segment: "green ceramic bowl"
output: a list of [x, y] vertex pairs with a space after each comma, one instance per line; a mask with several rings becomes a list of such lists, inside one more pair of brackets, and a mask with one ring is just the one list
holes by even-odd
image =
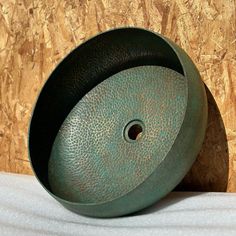
[[191, 60], [184, 51], [171, 41], [160, 35], [143, 29], [135, 28], [121, 28], [99, 34], [82, 44], [69, 54], [55, 69], [44, 86], [39, 96], [32, 116], [29, 133], [29, 146], [30, 158], [33, 169], [39, 181], [49, 193], [65, 207], [80, 214], [97, 217], [111, 217], [129, 214], [149, 206], [167, 194], [180, 182], [192, 165], [201, 147], [205, 133], [207, 118], [207, 102], [204, 86], [196, 68]]

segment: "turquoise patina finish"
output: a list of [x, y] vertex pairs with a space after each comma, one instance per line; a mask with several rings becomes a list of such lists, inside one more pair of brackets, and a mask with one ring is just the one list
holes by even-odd
[[36, 175], [41, 183], [49, 193], [67, 208], [77, 213], [99, 217], [112, 217], [128, 214], [144, 208], [152, 204], [170, 192], [181, 180], [190, 168], [200, 150], [204, 137], [207, 118], [207, 104], [204, 86], [196, 68], [185, 52], [172, 42], [162, 36], [142, 29], [132, 28], [124, 28], [109, 31], [92, 38], [77, 48], [62, 61], [50, 77], [41, 92], [35, 107], [31, 122], [29, 136], [29, 147], [31, 162]]
[[[82, 98], [72, 110], [61, 127], [55, 140], [49, 162], [49, 183], [54, 193], [64, 199], [75, 202], [88, 203], [110, 201], [115, 198], [121, 197], [145, 181], [164, 159], [174, 143], [182, 124], [184, 118], [188, 95], [187, 82], [184, 76], [167, 68], [156, 66], [141, 66], [122, 71], [105, 80], [94, 88]], [[132, 130], [136, 124], [142, 126], [140, 133], [135, 134], [138, 130]], [[128, 133], [133, 131], [133, 136]], [[139, 134], [140, 138], [135, 137]]]

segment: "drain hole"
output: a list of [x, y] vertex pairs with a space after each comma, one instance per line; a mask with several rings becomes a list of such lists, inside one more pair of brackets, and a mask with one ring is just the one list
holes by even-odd
[[130, 140], [134, 140], [134, 141], [138, 139], [142, 136], [143, 129], [141, 125], [137, 124], [135, 124], [130, 127], [129, 128], [128, 133], [128, 137]]
[[143, 130], [141, 126], [142, 125], [136, 124], [135, 124], [131, 126], [128, 131], [128, 135], [129, 139], [134, 140], [136, 140], [140, 138], [142, 134]]
[[135, 142], [137, 141], [144, 135], [145, 131], [144, 129], [145, 127], [142, 121], [140, 120], [133, 120], [129, 122], [124, 129], [124, 137], [126, 141], [131, 142]]

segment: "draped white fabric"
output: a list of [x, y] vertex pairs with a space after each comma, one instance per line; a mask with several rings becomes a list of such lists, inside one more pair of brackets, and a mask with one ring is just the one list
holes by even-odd
[[34, 177], [30, 176], [0, 173], [0, 236], [11, 235], [22, 235], [26, 236], [43, 235], [77, 235], [81, 236], [85, 235], [108, 236], [116, 235], [129, 236], [175, 235], [173, 236], [184, 235], [190, 236], [193, 235], [218, 235], [222, 236], [227, 235], [236, 235], [236, 194], [232, 193], [202, 193], [180, 192], [173, 192], [161, 201], [153, 206], [141, 212], [131, 216], [109, 219], [97, 219], [81, 216], [73, 213], [65, 209], [58, 203], [42, 188]]

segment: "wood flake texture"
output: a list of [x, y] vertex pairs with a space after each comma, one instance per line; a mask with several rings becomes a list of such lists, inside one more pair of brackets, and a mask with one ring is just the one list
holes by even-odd
[[162, 34], [173, 40], [187, 52], [196, 64], [206, 85], [209, 102], [209, 117], [206, 138], [202, 149], [194, 165], [178, 188], [186, 190], [209, 191], [223, 191], [236, 192], [236, 186], [236, 51], [236, 5], [235, 0], [174, 0], [82, 0], [0, 0], [0, 171], [32, 174], [27, 151], [27, 135], [30, 116], [39, 91], [54, 68], [71, 50], [90, 37], [98, 33], [115, 27], [134, 26], [146, 28]]

